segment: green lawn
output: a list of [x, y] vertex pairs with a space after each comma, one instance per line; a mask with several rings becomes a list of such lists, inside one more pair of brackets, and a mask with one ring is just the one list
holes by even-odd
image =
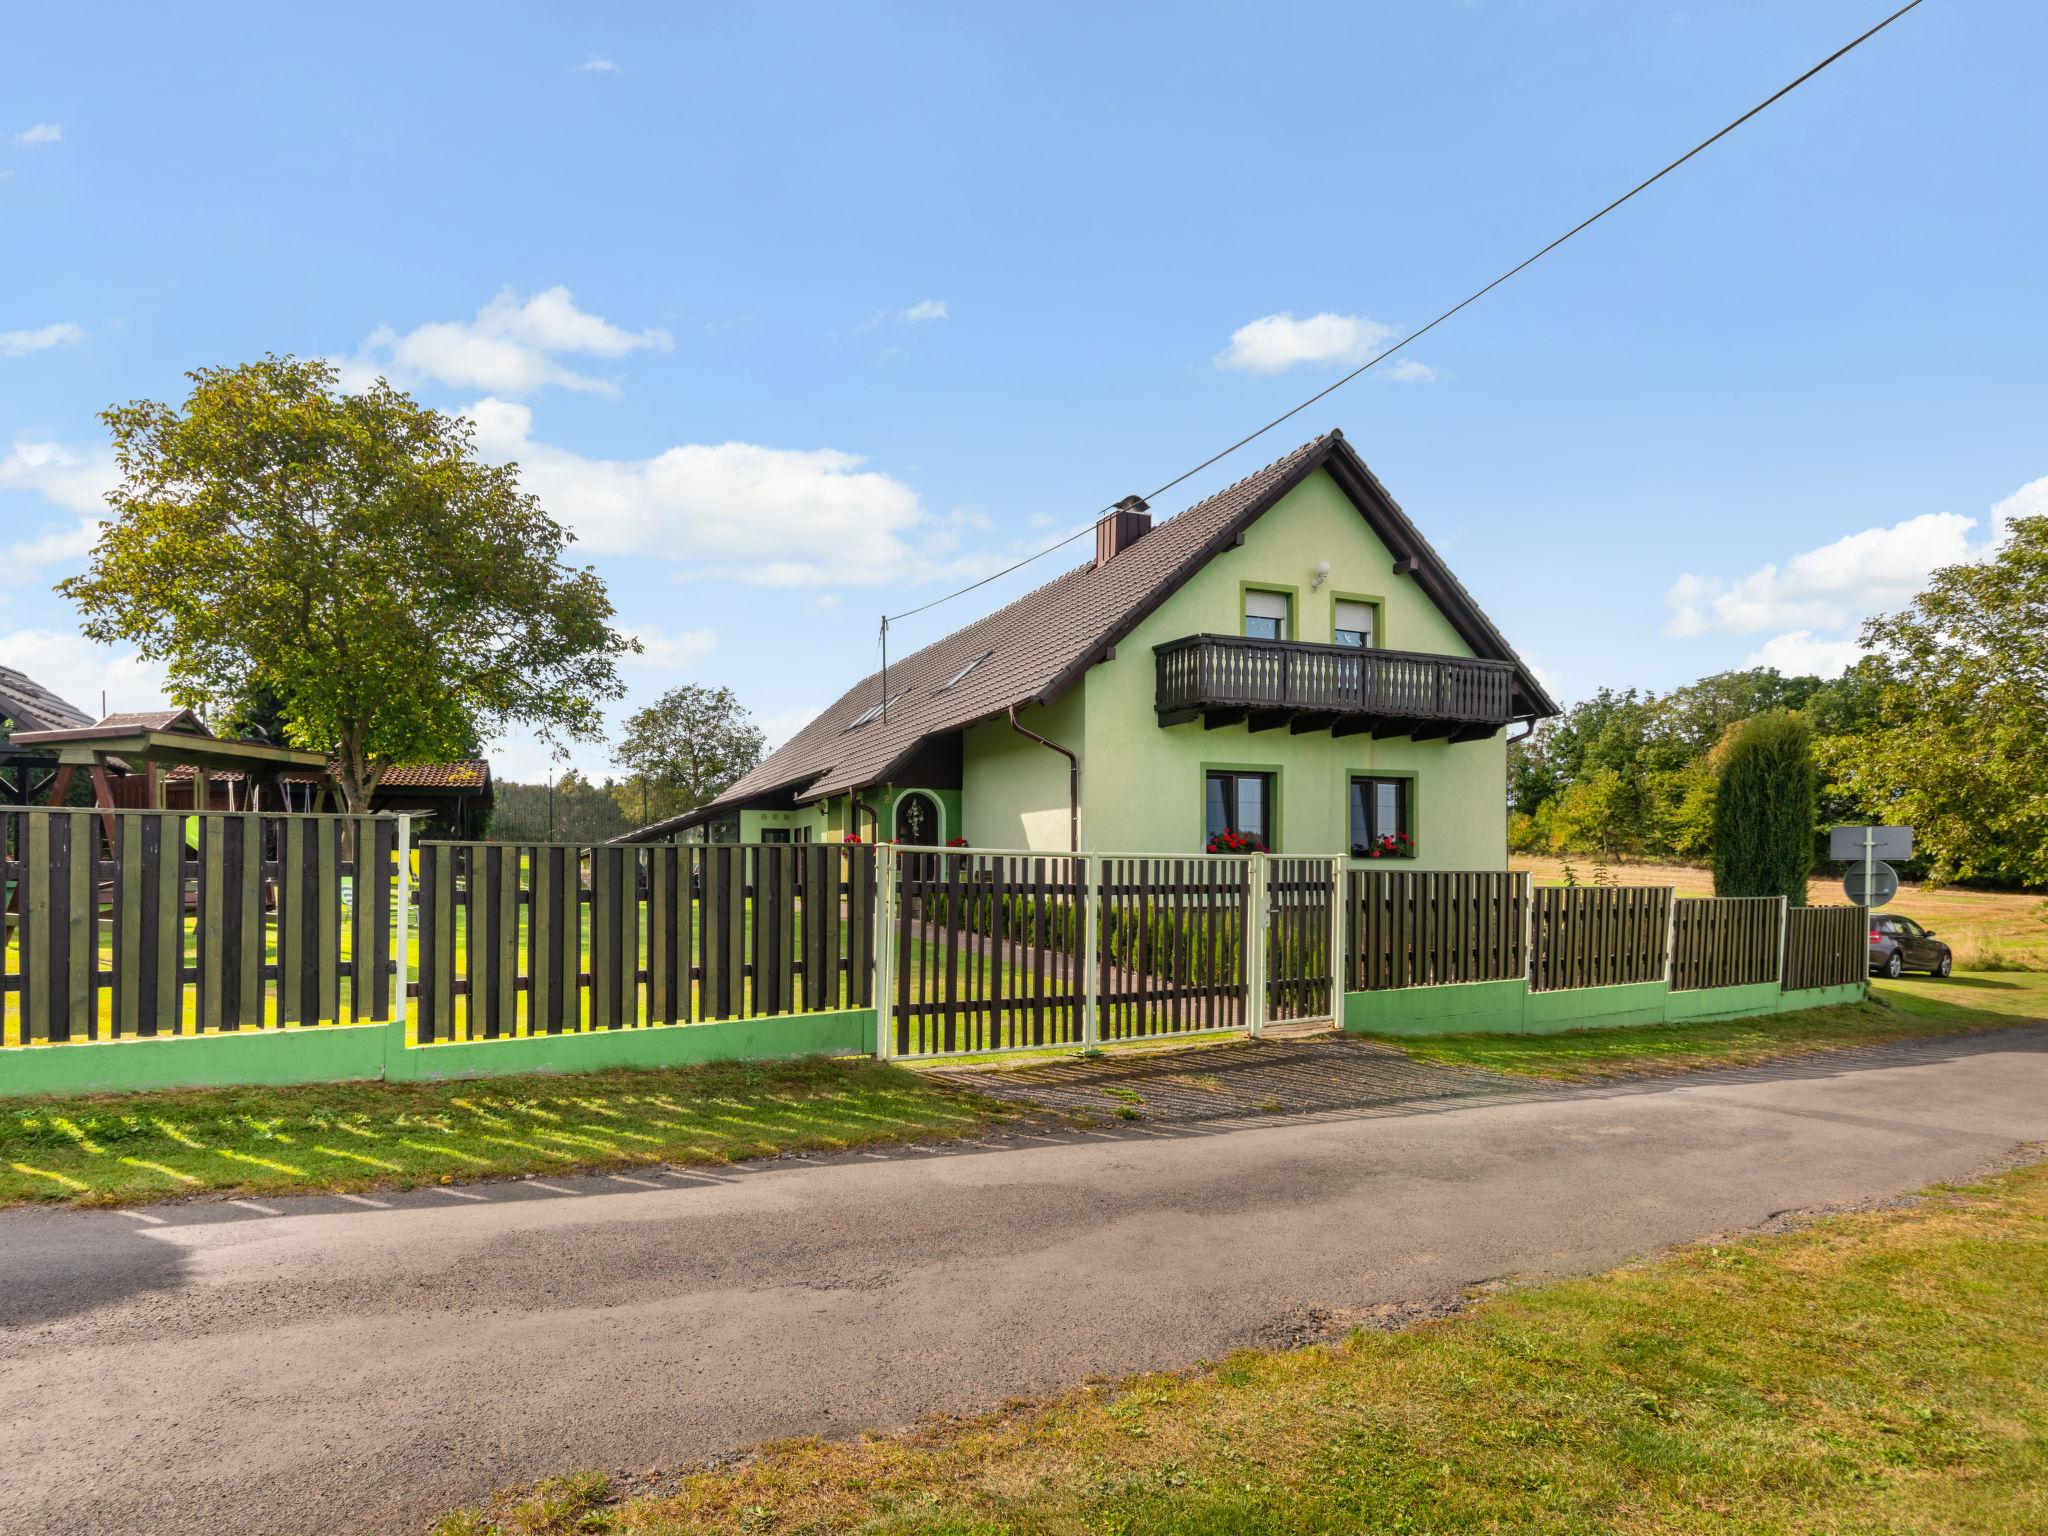
[[631, 1531], [648, 1535], [859, 1532], [864, 1536], [1084, 1536], [1229, 1536], [1233, 1533], [1608, 1533], [1612, 1536], [1777, 1536], [1781, 1533], [2007, 1536], [2048, 1529], [2048, 1167], [2035, 1165], [1962, 1190], [1936, 1191], [1908, 1209], [1829, 1219], [1795, 1233], [1687, 1248], [1601, 1277], [1497, 1295], [1450, 1319], [1290, 1353], [1241, 1353], [1212, 1368], [1082, 1390], [1057, 1401], [855, 1442], [796, 1441], [770, 1447], [730, 1468], [682, 1475], [655, 1497], [615, 1502], [602, 1475], [571, 1476], [440, 1523], [437, 1536]]
[[788, 1151], [833, 1150], [885, 1142], [974, 1134], [1014, 1108], [956, 1092], [906, 1071], [863, 1060], [816, 1060], [422, 1084], [357, 1083], [310, 1087], [167, 1092], [117, 1096], [0, 1100], [0, 1205], [42, 1200], [87, 1205], [149, 1201], [212, 1191], [247, 1193], [349, 1191], [573, 1169], [718, 1162]]
[[1872, 1002], [1730, 1021], [1707, 1021], [1682, 1025], [1585, 1029], [1550, 1035], [1477, 1035], [1430, 1037], [1378, 1037], [1418, 1059], [1563, 1081], [1588, 1081], [1649, 1071], [1734, 1066], [1817, 1051], [1968, 1032], [2048, 1019], [2048, 972], [2001, 972], [1977, 975], [1958, 973], [1945, 982], [1916, 976], [1874, 985]]

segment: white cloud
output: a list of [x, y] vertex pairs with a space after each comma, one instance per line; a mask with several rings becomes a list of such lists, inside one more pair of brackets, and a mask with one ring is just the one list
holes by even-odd
[[77, 515], [73, 521], [50, 524], [32, 536], [12, 540], [0, 552], [0, 583], [28, 577], [39, 567], [79, 563], [93, 546], [106, 510], [103, 497], [118, 481], [118, 471], [110, 455], [83, 456], [57, 443], [18, 439], [0, 460], [0, 490], [29, 492]]
[[1356, 364], [1397, 336], [1395, 329], [1368, 318], [1324, 312], [1303, 319], [1284, 311], [1249, 322], [1233, 333], [1228, 347], [1214, 358], [1218, 367], [1260, 374], [1277, 374], [1302, 365]]
[[1863, 530], [1731, 581], [1697, 574], [1681, 575], [1664, 597], [1672, 613], [1666, 632], [1683, 637], [1711, 632], [1746, 634], [1788, 628], [1841, 630], [1870, 613], [1901, 605], [1918, 592], [1934, 569], [1976, 557], [1981, 551], [1968, 537], [1978, 520], [1951, 512], [1921, 514], [1888, 527]]
[[624, 665], [649, 671], [668, 672], [687, 671], [712, 651], [717, 643], [716, 633], [707, 627], [672, 633], [653, 627], [644, 627], [627, 632], [641, 643], [641, 652], [622, 657]]
[[0, 332], [0, 357], [20, 357], [62, 345], [75, 344], [83, 340], [85, 333], [82, 328], [72, 322], [58, 322], [35, 329]]
[[97, 646], [77, 635], [39, 629], [26, 629], [0, 635], [0, 658], [93, 718], [99, 718], [103, 690], [109, 712], [158, 708], [166, 697], [167, 686], [161, 667], [141, 660], [134, 652]]
[[45, 146], [62, 142], [63, 136], [60, 124], [44, 122], [36, 124], [14, 135], [13, 141], [17, 146], [28, 147]]
[[1772, 637], [1748, 656], [1744, 664], [1748, 667], [1770, 667], [1785, 675], [1813, 675], [1828, 679], [1838, 676], [1864, 655], [1863, 647], [1854, 639], [1832, 639], [1816, 636], [1805, 628]]
[[2048, 515], [2048, 475], [2028, 483], [1994, 505], [1989, 513], [1994, 540], [2002, 542], [2010, 523], [2021, 517]]
[[1394, 381], [1405, 383], [1422, 383], [1435, 382], [1439, 376], [1432, 367], [1412, 358], [1404, 358], [1397, 361], [1389, 374]]
[[600, 55], [592, 54], [584, 63], [574, 67], [580, 72], [599, 73], [620, 73], [620, 67], [613, 61]]
[[[946, 300], [926, 299], [899, 310], [878, 309], [849, 333], [856, 337], [873, 335], [890, 328], [923, 324], [949, 318]], [[896, 349], [890, 348], [883, 356], [893, 356]]]
[[685, 562], [687, 575], [713, 576], [759, 586], [876, 585], [937, 573], [922, 551], [926, 540], [945, 530], [927, 513], [914, 489], [884, 472], [861, 469], [862, 457], [832, 449], [785, 449], [738, 442], [680, 445], [643, 460], [596, 459], [534, 440], [530, 407], [486, 398], [467, 412], [476, 424], [479, 450], [488, 458], [519, 461], [522, 483], [593, 552]]
[[670, 334], [656, 327], [633, 333], [577, 307], [569, 290], [558, 285], [523, 300], [509, 285], [480, 309], [473, 320], [428, 323], [402, 335], [387, 326], [374, 331], [354, 357], [336, 360], [346, 385], [358, 388], [380, 374], [405, 387], [424, 381], [518, 398], [550, 386], [617, 396], [616, 383], [573, 371], [557, 360], [562, 354], [617, 358], [641, 349], [669, 350]]
[[1693, 573], [1681, 575], [1664, 596], [1671, 613], [1665, 632], [1678, 636], [1775, 633], [1750, 654], [1746, 665], [1775, 667], [1782, 672], [1836, 676], [1865, 653], [1855, 637], [1863, 618], [1906, 606], [1923, 588], [1935, 569], [1985, 558], [1999, 546], [2013, 518], [2048, 512], [2048, 476], [2028, 483], [1991, 507], [1982, 539], [1972, 539], [1980, 520], [1951, 512], [1926, 513], [1886, 527], [1866, 529], [1731, 580]]

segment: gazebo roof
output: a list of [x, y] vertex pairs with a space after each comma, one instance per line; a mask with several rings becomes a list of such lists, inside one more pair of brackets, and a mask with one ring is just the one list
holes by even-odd
[[13, 733], [12, 744], [55, 754], [59, 763], [90, 766], [108, 757], [118, 757], [131, 767], [149, 763], [193, 766], [209, 770], [250, 770], [309, 769], [324, 777], [327, 764], [325, 754], [280, 747], [261, 741], [219, 739], [206, 730], [188, 710], [145, 715], [114, 715], [90, 726]]

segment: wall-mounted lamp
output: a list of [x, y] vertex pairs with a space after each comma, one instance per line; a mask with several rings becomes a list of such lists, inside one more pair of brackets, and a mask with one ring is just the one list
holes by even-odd
[[1312, 571], [1312, 578], [1311, 589], [1316, 590], [1320, 588], [1331, 574], [1332, 568], [1331, 563], [1325, 559], [1317, 562]]

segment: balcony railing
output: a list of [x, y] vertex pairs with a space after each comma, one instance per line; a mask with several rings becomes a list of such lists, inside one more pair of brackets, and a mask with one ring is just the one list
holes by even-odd
[[1344, 646], [1198, 634], [1156, 646], [1158, 717], [1164, 726], [1201, 718], [1210, 727], [1245, 721], [1253, 730], [1288, 725], [1297, 732], [1327, 728], [1341, 735], [1371, 730], [1376, 735], [1475, 739], [1489, 735], [1512, 719], [1514, 666], [1507, 662]]

